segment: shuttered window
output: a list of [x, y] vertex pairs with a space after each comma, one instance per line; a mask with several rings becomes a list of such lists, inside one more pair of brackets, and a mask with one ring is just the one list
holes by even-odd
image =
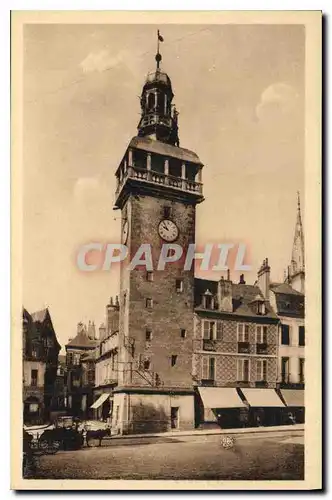
[[266, 381], [267, 379], [267, 360], [257, 360], [257, 367], [256, 380], [259, 381]]
[[247, 359], [238, 359], [237, 362], [237, 380], [239, 381], [248, 382], [250, 379], [249, 375], [250, 373], [250, 369], [249, 360]]
[[244, 323], [239, 323], [237, 324], [238, 342], [249, 342], [249, 325]]

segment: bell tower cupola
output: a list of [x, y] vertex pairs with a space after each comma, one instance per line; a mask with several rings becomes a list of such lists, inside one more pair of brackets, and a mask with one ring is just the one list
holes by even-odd
[[147, 137], [167, 143], [172, 145], [179, 146], [178, 127], [178, 113], [172, 101], [174, 96], [172, 89], [171, 81], [168, 75], [160, 69], [162, 58], [159, 48], [159, 44], [164, 40], [158, 30], [157, 37], [157, 52], [155, 57], [156, 63], [156, 69], [148, 74], [145, 81], [140, 98], [141, 112], [141, 117], [138, 126], [138, 137]]

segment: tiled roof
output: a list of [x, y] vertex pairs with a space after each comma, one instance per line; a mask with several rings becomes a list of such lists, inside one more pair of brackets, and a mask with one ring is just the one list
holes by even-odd
[[280, 316], [293, 317], [304, 318], [305, 308], [305, 295], [293, 289], [290, 285], [286, 283], [281, 284], [275, 284], [272, 286], [270, 286], [271, 291], [275, 294], [275, 296], [277, 311]]
[[129, 147], [131, 147], [153, 153], [170, 156], [181, 160], [202, 165], [202, 164], [197, 154], [190, 150], [178, 147], [145, 137], [141, 137], [135, 136], [130, 142]]
[[90, 348], [94, 347], [98, 344], [98, 340], [94, 339], [94, 340], [89, 338], [85, 332], [81, 331], [75, 336], [75, 337], [66, 344], [66, 348], [67, 346], [76, 347], [80, 347], [85, 348], [90, 347]]
[[[262, 317], [261, 315], [256, 314], [254, 309], [250, 304], [258, 298], [264, 299], [259, 287], [254, 285], [240, 284], [232, 284], [232, 295], [233, 311], [226, 314], [231, 314], [252, 317]], [[195, 278], [195, 307], [199, 307], [201, 304], [201, 298], [207, 288], [217, 297], [218, 285], [218, 281], [199, 279], [201, 278]], [[266, 303], [266, 313], [264, 317], [276, 319], [277, 317], [269, 303]], [[219, 313], [218, 309], [213, 312]]]
[[274, 293], [279, 294], [285, 294], [301, 296], [303, 297], [303, 294], [292, 288], [289, 284], [285, 283], [279, 284], [275, 283], [270, 285], [270, 288]]
[[43, 322], [44, 322], [48, 314], [49, 314], [48, 309], [49, 308], [45, 308], [45, 309], [35, 312], [32, 313], [31, 316], [33, 320], [33, 321], [42, 323]]

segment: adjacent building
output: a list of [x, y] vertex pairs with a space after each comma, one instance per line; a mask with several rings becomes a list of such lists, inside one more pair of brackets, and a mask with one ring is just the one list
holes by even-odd
[[99, 329], [99, 344], [96, 350], [95, 379], [94, 398], [94, 402], [92, 406], [95, 418], [111, 422], [113, 413], [113, 392], [118, 383], [118, 361], [119, 339], [119, 301], [117, 296], [114, 301], [112, 297], [106, 308], [106, 327], [103, 323]]
[[278, 384], [280, 392], [286, 403], [298, 422], [303, 422], [305, 415], [305, 400], [304, 396], [305, 378], [305, 283], [304, 234], [302, 224], [300, 201], [298, 196], [297, 214], [291, 263], [287, 271], [285, 283], [269, 283], [270, 297], [270, 302], [280, 319]]
[[98, 345], [99, 341], [96, 337], [95, 324], [90, 322], [87, 328], [83, 323], [79, 323], [77, 327], [77, 333], [75, 337], [69, 340], [65, 347], [66, 349], [66, 387], [67, 409], [68, 413], [74, 416], [85, 418], [93, 401], [94, 373], [94, 354], [92, 353]]
[[195, 279], [195, 320], [193, 351], [193, 375], [195, 387], [196, 426], [216, 422], [222, 427], [234, 427], [248, 425], [276, 425], [282, 421], [284, 404], [276, 392], [278, 365], [278, 345], [279, 319], [262, 293], [259, 286], [247, 285], [242, 276], [239, 284], [232, 283], [229, 276], [218, 281]]
[[25, 309], [23, 311], [23, 402], [24, 412], [23, 419], [25, 424], [38, 424], [46, 422], [50, 419], [51, 405], [57, 373], [58, 361], [58, 356], [61, 346], [59, 345], [48, 308], [31, 314]]

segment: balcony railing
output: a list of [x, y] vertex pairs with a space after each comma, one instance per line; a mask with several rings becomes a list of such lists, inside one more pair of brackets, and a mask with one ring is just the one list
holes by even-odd
[[201, 379], [201, 385], [204, 386], [215, 386], [216, 384], [216, 383], [215, 379]]
[[238, 353], [249, 353], [250, 351], [250, 347], [249, 342], [238, 342]]
[[259, 343], [257, 344], [256, 345], [256, 353], [259, 354], [267, 354], [267, 344], [265, 343]]
[[208, 351], [216, 351], [217, 349], [215, 340], [209, 339], [204, 339], [203, 342], [203, 350]]
[[118, 194], [122, 188], [128, 178], [140, 180], [150, 183], [155, 184], [167, 186], [184, 191], [190, 192], [198, 194], [202, 194], [202, 183], [191, 180], [170, 175], [141, 168], [136, 166], [132, 166], [127, 168], [119, 181], [116, 192]]

